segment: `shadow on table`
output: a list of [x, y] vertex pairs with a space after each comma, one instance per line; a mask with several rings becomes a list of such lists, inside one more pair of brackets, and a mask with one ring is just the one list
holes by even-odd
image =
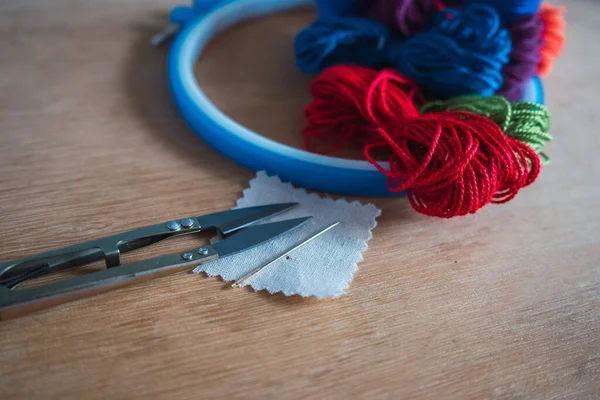
[[[150, 38], [164, 27], [164, 21], [168, 21], [166, 15], [160, 17], [156, 15], [156, 24], [136, 25], [136, 38], [131, 47], [128, 60], [123, 75], [123, 85], [127, 92], [131, 109], [145, 126], [149, 135], [152, 135], [164, 145], [165, 151], [171, 151], [182, 157], [189, 159], [193, 164], [203, 169], [210, 169], [210, 173], [218, 179], [225, 179], [233, 173], [239, 175], [243, 169], [212, 149], [198, 137], [194, 133], [179, 113], [170, 91], [167, 74], [167, 59], [169, 43], [159, 47], [150, 46]], [[231, 171], [238, 167], [240, 171]]]
[[288, 296], [280, 292], [272, 294], [266, 290], [256, 291], [250, 286], [246, 286], [241, 289], [235, 289], [231, 288], [231, 283], [229, 282], [222, 286], [223, 290], [231, 289], [232, 290], [246, 290], [247, 293], [253, 295], [258, 296], [262, 299], [270, 302], [285, 305], [312, 305], [318, 303], [320, 300], [314, 297], [307, 298], [297, 295]]

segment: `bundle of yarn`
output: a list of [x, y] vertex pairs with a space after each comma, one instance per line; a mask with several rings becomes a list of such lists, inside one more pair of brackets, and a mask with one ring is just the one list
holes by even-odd
[[533, 183], [550, 159], [543, 149], [551, 139], [549, 112], [543, 105], [521, 101], [526, 85], [535, 76], [548, 76], [564, 47], [565, 9], [544, 4], [539, 0], [316, 0], [318, 15], [316, 20], [298, 33], [295, 43], [296, 65], [302, 72], [317, 75], [311, 86], [313, 101], [306, 109], [307, 126], [303, 133], [307, 150], [328, 155], [347, 145], [360, 146], [365, 158], [387, 177], [390, 192], [405, 192], [414, 210], [429, 216], [448, 218], [473, 214], [490, 203], [505, 203], [513, 199], [521, 189]]

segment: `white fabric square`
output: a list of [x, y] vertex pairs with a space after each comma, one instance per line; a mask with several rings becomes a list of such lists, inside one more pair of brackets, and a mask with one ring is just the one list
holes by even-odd
[[272, 293], [282, 292], [287, 295], [315, 296], [319, 298], [338, 297], [344, 294], [358, 268], [357, 263], [363, 260], [361, 253], [368, 248], [367, 242], [372, 236], [371, 231], [376, 225], [376, 218], [381, 214], [380, 210], [371, 204], [364, 205], [356, 201], [348, 202], [343, 199], [336, 200], [318, 195], [282, 182], [278, 177], [271, 177], [261, 171], [250, 182], [250, 187], [243, 192], [243, 197], [238, 200], [236, 208], [240, 208], [278, 203], [297, 202], [301, 205], [293, 209], [264, 222], [269, 222], [306, 216], [314, 217], [309, 222], [269, 242], [244, 252], [200, 266], [199, 270], [211, 276], [220, 276], [226, 281], [235, 281], [254, 269], [263, 266], [319, 231], [339, 220], [339, 225], [298, 249], [286, 257], [258, 273], [245, 282], [257, 291], [265, 289]]

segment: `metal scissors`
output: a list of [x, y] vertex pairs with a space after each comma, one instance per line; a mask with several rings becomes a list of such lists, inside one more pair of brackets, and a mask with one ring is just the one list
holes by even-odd
[[[296, 207], [297, 203], [285, 203], [230, 210], [202, 216], [185, 218], [123, 232], [118, 234], [10, 261], [0, 262], [0, 320], [18, 316], [54, 305], [104, 292], [110, 289], [189, 269], [257, 246], [275, 238], [307, 222], [311, 217], [298, 218], [263, 224], [258, 222]], [[215, 243], [181, 253], [170, 254], [126, 264], [121, 263], [120, 254], [148, 246], [169, 238], [209, 230], [217, 230], [223, 239]], [[106, 269], [37, 287], [19, 289], [18, 285], [28, 280], [69, 268], [80, 266], [104, 259], [106, 263]]]

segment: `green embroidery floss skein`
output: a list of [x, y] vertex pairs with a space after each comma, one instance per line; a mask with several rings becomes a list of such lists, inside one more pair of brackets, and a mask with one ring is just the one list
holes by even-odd
[[482, 97], [478, 96], [461, 96], [442, 101], [433, 101], [426, 104], [421, 108], [421, 112], [461, 111], [468, 112], [486, 117], [498, 124], [502, 130], [504, 134], [526, 144], [539, 154], [543, 165], [549, 164], [550, 159], [542, 150], [545, 145], [553, 139], [549, 132], [550, 125], [550, 115], [546, 107], [536, 103], [526, 102], [511, 103], [501, 96]]

